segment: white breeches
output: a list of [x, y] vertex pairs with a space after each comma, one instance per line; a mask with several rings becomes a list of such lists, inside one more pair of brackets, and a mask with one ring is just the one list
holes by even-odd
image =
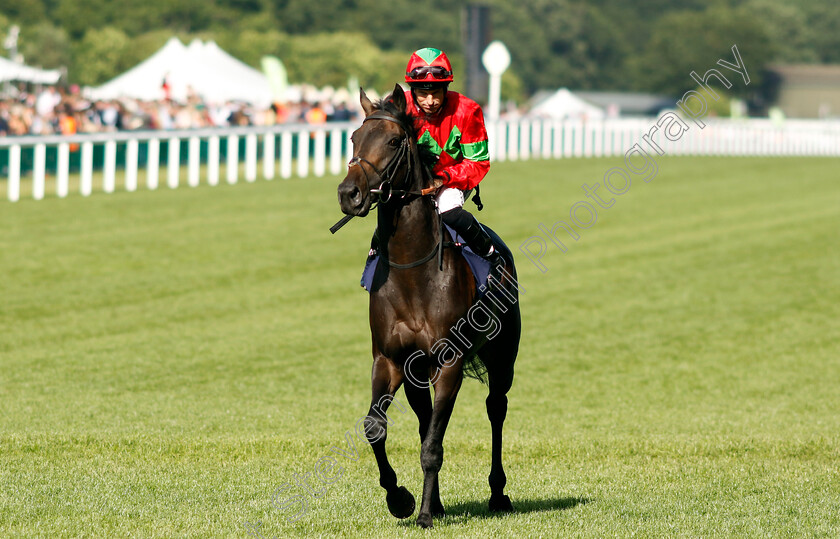
[[435, 198], [438, 214], [463, 206], [465, 201], [464, 192], [460, 189], [448, 187], [445, 187], [439, 190]]

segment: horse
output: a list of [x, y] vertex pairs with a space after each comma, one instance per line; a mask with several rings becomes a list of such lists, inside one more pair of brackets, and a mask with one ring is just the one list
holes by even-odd
[[[414, 514], [415, 498], [405, 487], [398, 485], [397, 477], [388, 460], [385, 445], [389, 420], [385, 412], [403, 382], [407, 401], [420, 422], [421, 464], [424, 477], [421, 505], [416, 523], [423, 528], [433, 527], [433, 518], [446, 515], [440, 498], [438, 474], [443, 462], [443, 438], [465, 373], [487, 384], [486, 409], [492, 432], [489, 511], [513, 511], [512, 503], [504, 490], [507, 481], [502, 462], [502, 433], [520, 338], [521, 325], [515, 269], [511, 252], [502, 244], [504, 265], [495, 301], [482, 302], [471, 269], [457, 248], [451, 248], [452, 237], [440, 224], [432, 195], [437, 185], [420, 155], [413, 121], [406, 111], [406, 96], [398, 84], [391, 95], [374, 104], [360, 88], [360, 101], [365, 114], [363, 125], [352, 134], [353, 154], [346, 176], [337, 188], [340, 207], [346, 218], [366, 216], [375, 206], [381, 259], [370, 295], [369, 313], [373, 360], [371, 380], [372, 396], [369, 412], [364, 422], [365, 437], [373, 449], [389, 512], [401, 520]], [[497, 322], [493, 334], [486, 334], [491, 314]], [[482, 314], [487, 322], [479, 322], [478, 306], [487, 303]], [[438, 354], [437, 365], [428, 355]], [[497, 298], [508, 297], [507, 306]], [[428, 389], [434, 387], [434, 403]]]

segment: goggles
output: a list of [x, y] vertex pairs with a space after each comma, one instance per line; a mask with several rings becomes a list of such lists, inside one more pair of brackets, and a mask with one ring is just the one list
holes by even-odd
[[438, 79], [440, 80], [448, 78], [452, 76], [452, 72], [440, 66], [421, 66], [414, 69], [406, 75], [411, 79], [416, 80], [425, 80], [430, 73], [434, 79]]

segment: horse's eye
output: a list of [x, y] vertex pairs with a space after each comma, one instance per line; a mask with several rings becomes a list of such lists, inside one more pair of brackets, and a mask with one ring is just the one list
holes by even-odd
[[398, 138], [394, 138], [389, 141], [389, 145], [394, 148], [398, 147], [400, 143], [400, 139]]

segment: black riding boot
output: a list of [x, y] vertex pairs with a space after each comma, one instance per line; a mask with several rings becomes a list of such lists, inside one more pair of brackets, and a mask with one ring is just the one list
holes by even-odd
[[500, 268], [504, 263], [500, 255], [493, 245], [492, 240], [486, 231], [470, 213], [462, 208], [456, 208], [441, 214], [444, 223], [451, 227], [462, 237], [473, 252], [487, 259], [490, 264], [490, 279], [500, 282]]

